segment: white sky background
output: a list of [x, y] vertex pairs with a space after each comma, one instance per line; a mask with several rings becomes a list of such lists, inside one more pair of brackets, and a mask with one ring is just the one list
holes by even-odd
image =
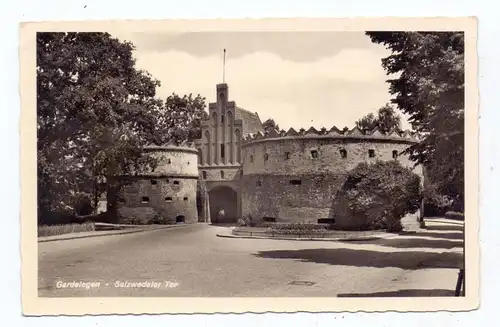
[[[222, 81], [222, 65], [223, 49], [226, 48], [226, 81], [229, 87], [229, 100], [235, 101], [238, 106], [259, 114], [262, 121], [272, 117], [282, 129], [317, 127], [353, 127], [355, 121], [370, 112], [374, 112], [390, 100], [391, 96], [388, 92], [387, 76], [381, 65], [381, 59], [391, 54], [382, 46], [374, 43], [362, 32], [211, 32], [178, 34], [153, 32], [143, 33], [109, 31], [114, 37], [132, 42], [136, 47], [134, 55], [137, 60], [137, 67], [147, 71], [162, 84], [156, 95], [163, 99], [174, 92], [182, 95], [191, 93], [204, 95], [208, 102], [215, 102], [216, 95], [215, 86]], [[403, 129], [410, 127], [403, 116]]]

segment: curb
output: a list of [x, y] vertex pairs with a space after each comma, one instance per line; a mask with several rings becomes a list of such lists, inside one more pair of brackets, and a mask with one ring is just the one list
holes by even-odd
[[63, 237], [59, 237], [51, 236], [38, 238], [38, 243], [52, 242], [57, 241], [69, 240], [87, 238], [107, 236], [116, 235], [120, 235], [136, 233], [143, 232], [159, 230], [164, 229], [171, 229], [185, 227], [193, 225], [192, 223], [188, 225], [175, 225], [162, 227], [150, 228], [145, 228], [124, 230], [104, 232], [100, 234], [82, 235], [78, 235], [78, 233], [72, 234], [74, 235], [69, 234], [65, 237], [61, 235]]
[[217, 234], [217, 237], [227, 238], [242, 239], [262, 239], [281, 240], [304, 241], [366, 241], [375, 240], [392, 237], [393, 235], [368, 236], [366, 237], [342, 238], [307, 238], [279, 237], [251, 236], [235, 235], [221, 234]]

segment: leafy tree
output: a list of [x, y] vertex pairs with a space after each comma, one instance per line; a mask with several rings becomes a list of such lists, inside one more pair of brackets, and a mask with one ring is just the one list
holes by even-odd
[[361, 163], [349, 172], [336, 201], [348, 204], [348, 212], [353, 218], [358, 220], [360, 227], [371, 229], [386, 229], [390, 231], [400, 231], [401, 227], [400, 219], [409, 213], [414, 213], [419, 209], [421, 196], [420, 185], [420, 177], [409, 169], [404, 167], [397, 161], [378, 161], [374, 163]]
[[373, 113], [370, 113], [359, 120], [355, 123], [358, 128], [363, 131], [368, 132], [372, 131], [373, 129], [377, 128], [383, 133], [387, 133], [393, 130], [401, 130], [401, 118], [390, 104], [385, 105], [378, 110], [376, 117]]
[[174, 93], [166, 99], [164, 106], [158, 114], [157, 119], [155, 142], [159, 144], [163, 144], [171, 140], [176, 143], [180, 143], [184, 141], [191, 141], [201, 138], [201, 122], [209, 117], [205, 109], [206, 107], [205, 98], [200, 95], [195, 97], [191, 94], [182, 97]]
[[156, 114], [161, 106], [161, 102], [154, 98], [156, 87], [161, 84], [146, 73], [135, 68], [135, 61], [132, 56], [133, 44], [126, 42], [121, 42], [106, 33], [50, 33], [37, 33], [37, 99], [38, 203], [39, 215], [56, 210], [67, 210], [74, 205], [71, 199], [76, 195], [97, 193], [98, 188], [103, 188], [106, 177], [130, 172], [149, 161], [141, 155], [141, 147], [153, 140], [156, 121]]
[[275, 123], [274, 119], [270, 118], [263, 122], [263, 128], [265, 133], [268, 133], [273, 130], [279, 131], [280, 130], [279, 125]]
[[372, 41], [383, 45], [392, 51], [391, 55], [382, 60], [382, 66], [392, 78], [388, 80], [391, 94], [395, 97], [391, 100], [402, 111], [410, 116], [409, 121], [414, 129], [420, 134], [422, 141], [408, 150], [411, 160], [424, 164], [428, 172], [428, 178], [440, 193], [453, 199], [456, 205], [463, 208], [464, 193], [464, 32], [366, 32]]

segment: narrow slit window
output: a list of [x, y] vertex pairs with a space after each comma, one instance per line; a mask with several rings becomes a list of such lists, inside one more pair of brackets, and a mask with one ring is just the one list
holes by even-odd
[[289, 160], [290, 158], [290, 152], [285, 152], [285, 160]]
[[224, 123], [224, 115], [221, 115], [221, 123]]
[[221, 158], [224, 158], [225, 156], [225, 148], [224, 144], [221, 144], [220, 147]]
[[262, 186], [262, 182], [260, 180], [256, 182], [256, 184], [258, 187]]
[[264, 153], [264, 161], [268, 161], [269, 157], [270, 156], [266, 153], [265, 155]]
[[249, 160], [252, 164], [253, 161], [253, 155], [250, 155]]
[[398, 151], [397, 150], [393, 150], [392, 153], [392, 155], [393, 159], [397, 159], [398, 157]]
[[202, 178], [205, 179], [207, 178], [207, 172], [206, 171], [202, 171]]
[[347, 150], [343, 149], [341, 149], [340, 152], [341, 158], [346, 158], [347, 156]]
[[171, 160], [169, 157], [167, 160], [167, 164], [171, 164]]

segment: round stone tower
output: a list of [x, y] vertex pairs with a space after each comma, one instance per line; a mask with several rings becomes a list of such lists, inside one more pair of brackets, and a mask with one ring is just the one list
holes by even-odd
[[146, 170], [133, 176], [127, 176], [123, 178], [125, 182], [118, 193], [117, 198], [117, 214], [119, 223], [132, 224], [160, 224], [193, 223], [198, 222], [196, 195], [197, 189], [198, 169], [197, 164], [198, 154], [196, 148], [190, 144], [184, 143], [179, 146], [168, 144], [160, 146], [154, 145], [147, 146], [144, 151], [145, 155], [149, 155], [157, 159], [157, 166], [153, 169]]
[[[259, 133], [245, 139], [242, 146], [243, 168], [242, 216], [252, 216], [253, 221], [266, 221], [273, 222], [286, 221], [317, 222], [333, 223], [338, 227], [349, 228], [356, 222], [331, 207], [339, 189], [344, 182], [348, 172], [362, 162], [397, 160], [404, 166], [412, 168], [414, 165], [403, 152], [410, 146], [417, 142], [409, 132], [382, 134], [378, 129], [368, 133], [363, 133], [356, 128], [343, 132], [334, 127], [329, 130], [318, 131], [312, 128], [298, 132], [292, 129], [285, 133], [274, 131], [265, 135]], [[422, 175], [420, 166], [416, 166], [415, 171], [418, 175]]]

